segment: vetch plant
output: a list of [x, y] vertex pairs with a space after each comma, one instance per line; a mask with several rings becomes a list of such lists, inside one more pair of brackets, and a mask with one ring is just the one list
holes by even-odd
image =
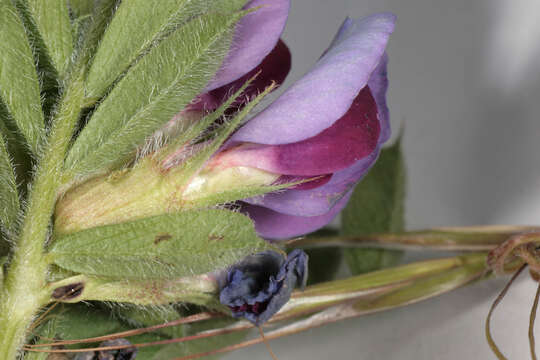
[[[241, 342], [251, 326], [274, 326], [265, 338], [271, 339], [339, 320], [416, 302], [487, 276], [486, 254], [481, 252], [364, 273], [368, 261], [372, 270], [394, 263], [399, 256], [386, 250], [349, 249], [370, 241], [371, 246], [453, 246], [457, 249], [485, 251], [526, 229], [464, 229], [403, 233], [404, 166], [399, 143], [383, 149], [391, 134], [385, 94], [388, 86], [386, 44], [394, 29], [395, 15], [383, 13], [356, 20], [346, 19], [334, 40], [309, 72], [264, 109], [257, 108], [263, 98], [283, 82], [291, 66], [290, 51], [280, 37], [288, 15], [289, 0], [67, 0], [0, 0], [0, 196], [2, 200], [0, 252], [0, 353], [3, 359], [44, 359], [47, 353], [78, 359], [138, 359], [191, 358], [223, 352], [261, 341], [260, 337]], [[344, 252], [354, 277], [335, 280], [333, 272]], [[344, 208], [341, 230], [326, 229], [307, 235], [325, 226]], [[528, 264], [533, 248], [521, 255]], [[309, 272], [312, 285], [305, 287]]]

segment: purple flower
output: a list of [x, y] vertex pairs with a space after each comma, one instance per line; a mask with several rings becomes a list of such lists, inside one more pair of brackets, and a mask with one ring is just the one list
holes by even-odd
[[[354, 185], [361, 179], [376, 160], [381, 146], [390, 136], [388, 109], [386, 104], [387, 76], [386, 72], [387, 58], [385, 50], [388, 39], [394, 28], [395, 15], [382, 12], [360, 20], [346, 19], [330, 46], [311, 70], [287, 90], [275, 101], [236, 132], [230, 140], [226, 149], [214, 157], [209, 166], [232, 167], [247, 166], [282, 175], [280, 181], [311, 178], [317, 179], [284, 191], [244, 200], [242, 210], [252, 218], [259, 234], [269, 239], [287, 238], [311, 232], [327, 224], [346, 204]], [[280, 37], [272, 32], [259, 33], [256, 20], [237, 29], [241, 42], [235, 45], [225, 64], [224, 69], [239, 69], [235, 64], [235, 51], [251, 39], [260, 38], [266, 49], [274, 49], [268, 56], [272, 61], [265, 60], [256, 68], [262, 70], [261, 79], [250, 91], [258, 91], [273, 78], [281, 83], [289, 67], [277, 68], [281, 57], [288, 64], [288, 53], [280, 41], [277, 46], [268, 46]], [[208, 93], [201, 96], [199, 105], [212, 109], [226, 93], [236, 88], [245, 77], [239, 80], [228, 71], [222, 69], [213, 81]], [[281, 14], [280, 21], [285, 17], [288, 1], [273, 1], [265, 10]], [[256, 12], [248, 16], [259, 16], [265, 25], [272, 21], [270, 15]], [[263, 46], [257, 46], [253, 57], [261, 57]], [[282, 25], [270, 27], [277, 32]], [[249, 45], [243, 51], [249, 52]], [[249, 4], [264, 2], [253, 1]]]
[[295, 249], [285, 258], [279, 253], [272, 251], [266, 251], [248, 257], [228, 270], [226, 278], [221, 287], [220, 302], [230, 308], [234, 317], [244, 317], [256, 325], [260, 325], [265, 322], [281, 308], [289, 299], [293, 289], [296, 285], [305, 286], [307, 275], [307, 255], [301, 250]]

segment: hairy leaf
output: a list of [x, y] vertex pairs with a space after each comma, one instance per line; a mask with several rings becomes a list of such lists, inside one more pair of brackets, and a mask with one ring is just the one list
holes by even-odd
[[39, 84], [32, 53], [24, 27], [11, 0], [0, 0], [0, 55], [0, 96], [18, 129], [25, 138], [31, 151], [37, 154], [44, 130], [44, 121], [41, 104]]
[[13, 165], [18, 186], [20, 198], [24, 197], [28, 182], [30, 181], [32, 173], [32, 158], [23, 136], [17, 131], [17, 127], [10, 118], [6, 108], [6, 107], [0, 99], [0, 131], [7, 146], [7, 149]]
[[73, 50], [73, 41], [72, 30], [66, 0], [28, 0], [28, 8], [35, 23], [49, 55], [60, 78], [64, 78], [69, 65]]
[[[342, 213], [342, 228], [341, 233], [346, 236], [362, 235], [380, 232], [395, 232], [402, 231], [404, 227], [404, 219], [403, 210], [405, 191], [405, 176], [404, 163], [399, 139], [392, 147], [382, 150], [378, 161], [367, 175], [355, 189], [349, 203]], [[393, 250], [373, 249], [346, 249], [345, 254], [346, 261], [354, 274], [362, 273], [393, 265], [400, 259], [401, 252]]]
[[19, 198], [14, 168], [3, 136], [0, 136], [0, 202], [1, 206], [0, 211], [0, 222], [4, 228], [9, 233], [16, 231], [16, 223], [20, 208]]
[[164, 215], [128, 222], [94, 228], [71, 234], [56, 239], [50, 250], [51, 260], [61, 267], [83, 274], [139, 279], [156, 279], [171, 278], [201, 274], [224, 268], [255, 252], [265, 249], [268, 245], [256, 235], [251, 221], [241, 214], [226, 210], [187, 211], [168, 215]]
[[140, 60], [117, 85], [96, 111], [77, 139], [66, 160], [67, 167], [73, 169], [76, 174], [83, 175], [118, 166], [132, 155], [137, 146], [141, 145], [148, 136], [169, 120], [201, 92], [206, 84], [217, 70], [229, 46], [234, 25], [244, 14], [238, 13], [227, 17], [216, 14], [202, 16], [194, 19], [163, 41]]
[[[91, 98], [98, 98], [102, 96], [107, 88], [142, 54], [165, 37], [177, 26], [212, 9], [215, 4], [224, 1], [208, 0], [160, 0], [159, 5], [153, 1], [143, 0], [122, 1], [103, 38], [88, 75], [87, 84], [87, 95]], [[229, 9], [217, 8], [218, 12], [224, 10], [224, 15], [240, 9], [245, 0], [227, 0]]]

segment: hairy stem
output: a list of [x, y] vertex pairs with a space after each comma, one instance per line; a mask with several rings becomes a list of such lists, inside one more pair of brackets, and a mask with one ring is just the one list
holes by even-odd
[[84, 93], [82, 82], [75, 79], [70, 85], [66, 91], [62, 102], [56, 115], [48, 142], [44, 146], [29, 198], [28, 204], [22, 229], [16, 245], [5, 281], [0, 304], [0, 358], [8, 360], [15, 358], [26, 337], [26, 331], [36, 313], [48, 300], [50, 296], [45, 287], [47, 264], [44, 254], [44, 246], [47, 241], [51, 217], [59, 188], [63, 182], [62, 175], [62, 169], [65, 156], [72, 135], [79, 116]]

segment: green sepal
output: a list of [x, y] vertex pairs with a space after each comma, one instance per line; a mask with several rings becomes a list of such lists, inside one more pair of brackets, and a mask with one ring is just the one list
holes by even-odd
[[246, 1], [242, 0], [227, 1], [229, 7], [219, 6], [215, 8], [216, 4], [223, 1], [209, 0], [160, 0], [158, 5], [154, 2], [146, 0], [122, 1], [106, 32], [93, 61], [87, 80], [87, 97], [97, 99], [102, 97], [106, 90], [140, 57], [165, 38], [176, 28], [191, 19], [213, 10], [221, 13], [221, 16], [226, 17], [230, 16], [231, 12], [238, 11]]
[[226, 17], [216, 14], [205, 15], [194, 19], [181, 27], [155, 47], [138, 62], [115, 87], [97, 109], [75, 142], [66, 160], [66, 168], [80, 176], [107, 170], [124, 163], [127, 159], [132, 158], [137, 147], [143, 144], [145, 139], [168, 121], [202, 91], [218, 68], [229, 46], [234, 25], [245, 14], [242, 12]]
[[[142, 157], [132, 168], [115, 171], [108, 176], [97, 177], [77, 186], [72, 187], [58, 203], [56, 209], [55, 232], [64, 234], [97, 226], [138, 219], [162, 214], [167, 212], [206, 208], [250, 197], [284, 189], [304, 181], [272, 185], [280, 176], [253, 168], [230, 176], [229, 169], [207, 169], [203, 167], [243, 121], [248, 114], [275, 86], [269, 86], [230, 120], [225, 122], [211, 134], [213, 140], [208, 140], [203, 144], [195, 144], [199, 149], [190, 157], [169, 167], [167, 157], [175, 151], [177, 146], [182, 149], [182, 143], [175, 141], [156, 153]], [[202, 182], [213, 184], [188, 192], [189, 186], [199, 174], [209, 177]], [[215, 112], [223, 112], [227, 108], [225, 104]], [[211, 120], [219, 118], [208, 115]], [[207, 122], [205, 117], [201, 122]]]
[[11, 0], [0, 0], [0, 54], [0, 97], [6, 106], [11, 118], [25, 139], [30, 150], [35, 154], [39, 154], [39, 147], [44, 135], [44, 119], [41, 104], [40, 89], [32, 52], [25, 29], [16, 9]]
[[[247, 116], [262, 99], [276, 87], [274, 83], [262, 92], [254, 99], [245, 105], [243, 109], [234, 116], [231, 120], [226, 122], [214, 133], [209, 145], [205, 147], [193, 156], [185, 161], [181, 165], [171, 169], [169, 176], [174, 177], [177, 184], [181, 186], [187, 185], [194, 175], [201, 170], [203, 166], [220, 148], [229, 137], [242, 123]], [[239, 198], [230, 198], [230, 201], [242, 199], [256, 194], [250, 194], [246, 196], [239, 194], [243, 189], [233, 188], [229, 191]], [[219, 194], [211, 194], [208, 196], [226, 196], [224, 191]], [[221, 201], [213, 204], [219, 204], [224, 199], [216, 199], [213, 201]], [[254, 189], [248, 189], [249, 192]]]
[[188, 211], [142, 219], [123, 223], [98, 227], [63, 236], [55, 239], [48, 253], [51, 262], [63, 268], [82, 274], [106, 276], [127, 279], [168, 279], [206, 273], [225, 268], [250, 254], [266, 249], [268, 245], [256, 235], [252, 222], [244, 215], [226, 210], [210, 209], [202, 211]]
[[73, 37], [68, 6], [66, 0], [27, 0], [27, 6], [30, 12], [45, 46], [48, 54], [60, 78], [64, 79], [71, 60], [73, 49]]
[[[363, 180], [356, 187], [348, 204], [342, 213], [342, 219], [341, 236], [356, 236], [377, 233], [402, 231], [404, 227], [404, 217], [405, 175], [404, 162], [401, 150], [401, 143], [399, 139], [390, 147], [382, 150], [377, 162]], [[400, 260], [402, 252], [394, 250], [376, 249], [344, 249], [346, 261], [353, 274], [359, 274], [394, 265]]]

